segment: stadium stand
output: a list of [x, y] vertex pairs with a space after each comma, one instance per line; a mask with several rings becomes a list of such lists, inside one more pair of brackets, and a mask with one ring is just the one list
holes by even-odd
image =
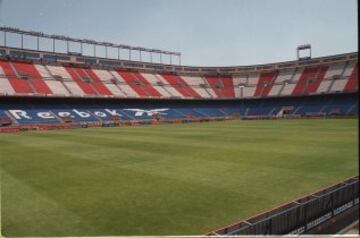
[[14, 125], [43, 124], [51, 124], [72, 122], [101, 122], [112, 120], [116, 117], [120, 120], [176, 119], [232, 117], [249, 118], [319, 116], [325, 117], [335, 115], [358, 115], [358, 63], [357, 52], [312, 59], [246, 67], [213, 67], [201, 68], [197, 67], [134, 63], [118, 61], [112, 63], [95, 58], [88, 58], [88, 64], [79, 63], [85, 60], [57, 53], [49, 57], [50, 53], [17, 49], [14, 56], [14, 49], [0, 48], [2, 53], [0, 57], [0, 119]]

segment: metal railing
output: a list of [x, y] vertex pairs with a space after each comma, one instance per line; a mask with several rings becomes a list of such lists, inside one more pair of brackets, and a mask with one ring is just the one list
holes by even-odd
[[301, 234], [312, 229], [335, 216], [355, 206], [359, 203], [359, 177], [353, 177], [343, 182], [327, 188], [315, 193], [287, 204], [265, 213], [256, 216], [247, 220], [208, 233], [208, 235], [269, 235], [292, 234]]

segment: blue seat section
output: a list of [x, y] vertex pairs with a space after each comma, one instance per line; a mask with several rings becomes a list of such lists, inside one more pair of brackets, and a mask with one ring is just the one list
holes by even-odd
[[182, 107], [184, 108], [177, 108], [176, 110], [180, 112], [183, 118], [184, 117], [199, 117], [197, 118], [207, 117], [206, 115], [200, 112], [193, 108], [188, 108]]
[[165, 118], [170, 119], [184, 118], [184, 114], [180, 111], [175, 108], [172, 109], [168, 111], [164, 113], [166, 113], [166, 116], [164, 116]]
[[161, 117], [167, 118], [174, 114], [173, 110], [168, 108], [152, 108], [154, 109], [149, 108], [135, 107], [137, 108], [130, 107], [132, 108], [124, 108], [120, 110], [122, 114], [127, 115], [127, 118], [122, 118], [126, 120], [131, 119], [144, 120], [148, 120], [158, 116]]
[[57, 116], [62, 117], [67, 117], [77, 121], [99, 121], [99, 119], [93, 114], [89, 112], [91, 111], [81, 109], [79, 108], [75, 109], [75, 106], [74, 109], [54, 109], [52, 110]]
[[347, 113], [350, 114], [358, 114], [358, 110], [359, 110], [357, 105], [353, 105], [355, 106], [351, 107]]
[[76, 121], [109, 121], [119, 116], [122, 120], [130, 120], [134, 119], [143, 120], [150, 119], [157, 117], [168, 119], [219, 117], [236, 115], [239, 116], [265, 116], [276, 115], [285, 107], [290, 107], [286, 114], [297, 114], [301, 115], [316, 114], [320, 114], [328, 115], [336, 113], [341, 114], [358, 114], [358, 108], [357, 93], [350, 94], [342, 94], [296, 97], [257, 99], [213, 101], [200, 100], [198, 101], [182, 100], [119, 100], [59, 99], [39, 99], [31, 98], [26, 100], [11, 98], [0, 99], [0, 117], [7, 117], [6, 113], [21, 124], [43, 124], [60, 123], [60, 117], [69, 117]]
[[342, 114], [357, 114], [358, 112], [358, 105], [357, 101], [351, 103], [345, 98], [341, 98], [337, 100], [329, 100], [329, 102], [324, 106], [323, 111], [328, 114], [334, 112], [334, 111], [339, 113]]
[[255, 107], [249, 107], [248, 114], [248, 115], [253, 116], [265, 116], [263, 115], [267, 116], [270, 115], [272, 111], [275, 108], [271, 106], [257, 106]]
[[106, 121], [113, 120], [115, 117], [120, 118], [124, 120], [128, 120], [131, 119], [131, 118], [120, 110], [119, 109], [107, 108], [92, 108], [88, 110], [91, 114], [92, 114], [99, 120]]
[[219, 109], [221, 108], [213, 108], [207, 107], [205, 108], [198, 108], [195, 110], [202, 114], [206, 115], [208, 117], [223, 117], [227, 115]]
[[5, 112], [5, 110], [1, 110], [0, 108], [0, 118], [8, 118], [8, 117]]
[[240, 115], [241, 113], [241, 111], [239, 107], [232, 107], [224, 106], [219, 109], [220, 110], [226, 114], [229, 115]]
[[45, 110], [24, 109], [10, 109], [12, 110], [8, 110], [9, 114], [20, 124], [53, 124], [58, 123], [60, 122], [58, 118], [54, 115], [53, 111]]
[[310, 100], [308, 99], [310, 98], [304, 98], [303, 103], [299, 106], [300, 108], [297, 113], [298, 114], [302, 115], [313, 114], [317, 114], [324, 113], [323, 110], [327, 103], [328, 103], [329, 99], [323, 98], [314, 98]]
[[168, 119], [175, 119], [187, 117], [186, 114], [185, 114], [180, 110], [178, 108], [174, 108], [171, 110], [172, 111], [168, 113], [166, 117]]

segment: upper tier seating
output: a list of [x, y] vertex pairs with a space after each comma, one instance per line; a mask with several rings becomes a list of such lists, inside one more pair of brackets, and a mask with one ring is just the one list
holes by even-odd
[[241, 98], [257, 98], [293, 95], [298, 96], [303, 95], [348, 92], [358, 92], [358, 65], [357, 61], [333, 63], [326, 65], [289, 68], [267, 71], [255, 71], [232, 76], [228, 75], [178, 75], [170, 73], [151, 73], [114, 69], [114, 70], [72, 66], [68, 65], [55, 65], [4, 60], [0, 60], [0, 95], [11, 96], [23, 95], [32, 96], [99, 97], [144, 98], [222, 99]]
[[[202, 77], [190, 76], [182, 76], [182, 78], [198, 95], [202, 98], [215, 98], [216, 96], [215, 92], [209, 87], [207, 87], [207, 86], [208, 84], [204, 81]], [[206, 87], [208, 88], [207, 90]]]
[[161, 82], [155, 74], [145, 73], [141, 73], [142, 77], [146, 80], [152, 85], [153, 85], [154, 89], [158, 91], [163, 98], [168, 98], [172, 96], [170, 92], [167, 91], [165, 87], [163, 87]]
[[162, 77], [166, 80], [168, 84], [174, 88], [180, 93], [181, 97], [188, 98], [199, 98], [201, 97], [186, 81], [179, 76], [177, 75], [165, 74], [161, 74], [161, 78]]
[[50, 72], [44, 65], [36, 64], [35, 63], [35, 67], [45, 82], [48, 86], [51, 91], [52, 91], [53, 95], [65, 96], [69, 96], [71, 95], [69, 91], [67, 90], [62, 82], [57, 80], [52, 76]]
[[101, 81], [110, 92], [112, 95], [122, 97], [126, 97], [126, 94], [113, 82], [116, 82], [116, 80], [114, 76], [108, 71], [106, 70], [102, 70], [94, 69], [92, 70], [95, 76], [101, 80]]

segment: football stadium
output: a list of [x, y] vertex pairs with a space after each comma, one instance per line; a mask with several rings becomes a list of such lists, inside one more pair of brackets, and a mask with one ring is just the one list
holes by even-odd
[[[183, 65], [180, 52], [83, 39], [6, 26], [0, 26], [0, 115], [1, 199], [1, 235], [8, 237], [36, 237], [71, 236], [188, 235], [215, 236], [239, 235], [336, 234], [358, 223], [359, 195], [358, 158], [358, 52], [353, 52], [313, 57], [311, 44], [294, 46], [297, 58], [287, 61], [241, 66], [201, 66]], [[32, 49], [25, 47], [27, 40], [35, 44]], [[59, 44], [64, 44], [66, 52], [58, 52]], [[10, 43], [15, 39], [19, 43], [16, 47]], [[91, 54], [85, 53], [85, 48], [90, 49]], [[49, 50], [41, 49], [45, 43]], [[100, 50], [106, 55], [97, 55]]]

